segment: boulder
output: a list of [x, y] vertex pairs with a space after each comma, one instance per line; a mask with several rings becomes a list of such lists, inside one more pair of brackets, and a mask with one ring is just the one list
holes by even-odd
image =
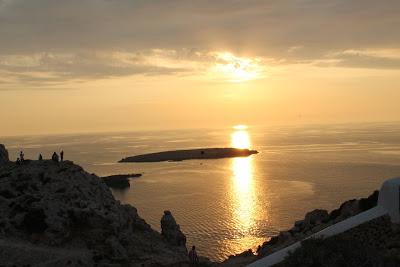
[[354, 200], [352, 201], [348, 201], [343, 204], [340, 209], [341, 211], [341, 215], [340, 215], [343, 219], [346, 218], [353, 216], [359, 213], [360, 213], [359, 205], [359, 201], [358, 200]]
[[3, 144], [0, 144], [0, 166], [4, 164], [9, 162], [9, 157], [8, 152]]
[[379, 194], [379, 190], [375, 190], [371, 195], [366, 198], [361, 198], [359, 201], [359, 208], [361, 212], [365, 211], [374, 207], [377, 205]]
[[327, 221], [329, 219], [329, 215], [327, 211], [325, 210], [320, 209], [316, 209], [312, 211], [307, 213], [304, 220], [304, 224], [306, 228], [309, 228]]
[[177, 246], [186, 246], [186, 236], [181, 232], [180, 227], [176, 222], [170, 211], [166, 210], [161, 220], [161, 227], [162, 231], [161, 232], [162, 236], [171, 244]]
[[304, 223], [304, 220], [297, 220], [299, 221], [295, 221], [295, 225], [294, 223], [295, 227], [299, 227], [299, 228], [303, 227]]
[[361, 212], [359, 205], [359, 200], [353, 199], [352, 200], [344, 201], [346, 202], [342, 203], [339, 209], [333, 210], [329, 215], [329, 220], [331, 220], [335, 223], [341, 221], [357, 214]]
[[305, 225], [304, 220], [298, 220], [300, 221], [296, 221], [294, 225], [290, 230], [290, 232], [294, 233], [292, 234], [300, 232], [304, 229]]

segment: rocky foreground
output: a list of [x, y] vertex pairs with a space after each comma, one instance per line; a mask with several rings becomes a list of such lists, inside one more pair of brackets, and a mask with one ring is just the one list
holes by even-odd
[[[350, 267], [367, 266], [400, 266], [400, 225], [391, 223], [389, 216], [382, 216], [338, 235], [324, 239], [309, 239], [302, 242], [302, 247], [296, 250], [285, 260], [281, 263], [276, 265], [276, 267], [295, 267], [322, 266], [337, 267], [346, 266]], [[232, 256], [221, 265], [224, 267], [232, 267], [245, 266], [259, 259], [269, 255], [298, 241], [302, 241], [311, 235], [322, 230], [327, 227], [372, 208], [376, 206], [378, 201], [379, 191], [375, 191], [373, 194], [366, 198], [350, 200], [343, 203], [339, 208], [329, 212], [321, 209], [317, 209], [307, 213], [303, 220], [296, 221], [293, 227], [289, 230], [280, 232], [280, 234], [272, 238], [258, 247], [256, 254], [249, 250], [237, 255]]]
[[25, 161], [20, 164], [9, 162], [7, 153], [4, 146], [0, 146], [0, 266], [7, 266], [172, 266], [188, 266], [187, 258], [186, 239], [170, 213], [166, 212], [162, 219], [162, 234], [156, 232], [141, 218], [134, 207], [122, 204], [114, 198], [106, 184], [96, 175], [87, 173], [80, 167], [69, 161], [61, 162], [56, 162], [48, 160], [38, 161]]

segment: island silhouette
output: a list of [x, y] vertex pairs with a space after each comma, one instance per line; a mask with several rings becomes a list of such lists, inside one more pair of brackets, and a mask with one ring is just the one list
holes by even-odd
[[243, 157], [247, 157], [254, 154], [258, 154], [258, 151], [249, 149], [231, 148], [196, 148], [198, 149], [175, 150], [144, 154], [123, 158], [118, 162], [151, 162], [174, 161], [179, 161], [195, 159], [217, 159], [222, 158]]

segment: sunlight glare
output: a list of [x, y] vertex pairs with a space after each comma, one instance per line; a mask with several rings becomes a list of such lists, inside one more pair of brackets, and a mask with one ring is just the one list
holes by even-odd
[[252, 58], [238, 57], [228, 52], [224, 52], [222, 53], [218, 53], [217, 56], [218, 62], [215, 67], [214, 71], [221, 74], [225, 77], [230, 81], [235, 83], [248, 81], [260, 78], [263, 68], [260, 59], [256, 58]]
[[247, 131], [243, 130], [237, 130], [232, 133], [231, 139], [231, 143], [232, 147], [242, 149], [246, 149], [250, 148], [250, 140]]
[[232, 127], [233, 129], [238, 130], [247, 130], [248, 128], [248, 126], [247, 125], [239, 124], [240, 125], [236, 125]]

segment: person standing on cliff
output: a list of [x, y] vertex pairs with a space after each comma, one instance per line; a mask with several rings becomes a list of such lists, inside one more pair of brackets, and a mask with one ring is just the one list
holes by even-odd
[[193, 245], [191, 250], [190, 251], [188, 255], [190, 262], [190, 266], [198, 266], [199, 260], [196, 250], [195, 246]]
[[23, 162], [24, 160], [24, 155], [23, 151], [20, 151], [20, 161]]
[[52, 160], [56, 162], [59, 162], [59, 157], [55, 151], [52, 156]]
[[63, 149], [60, 153], [60, 161], [63, 161], [64, 155]]

